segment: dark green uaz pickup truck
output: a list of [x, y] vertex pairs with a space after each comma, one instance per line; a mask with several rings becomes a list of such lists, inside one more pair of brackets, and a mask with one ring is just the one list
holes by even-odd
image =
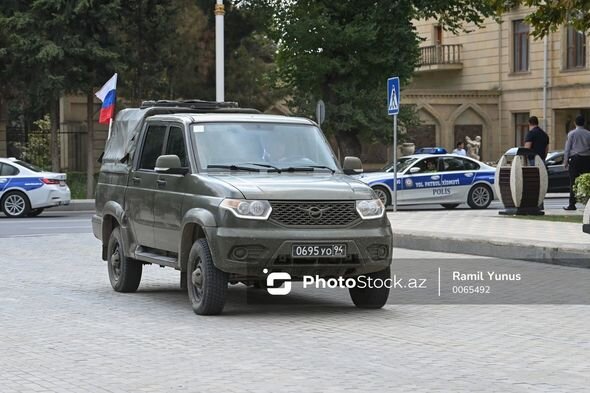
[[[368, 186], [345, 174], [361, 170], [360, 161], [353, 157], [346, 157], [343, 171], [319, 127], [308, 119], [260, 114], [254, 110], [238, 108], [236, 104], [195, 101], [146, 101], [141, 108], [121, 110], [118, 114], [104, 153], [96, 193], [96, 213], [92, 219], [94, 235], [102, 242], [102, 258], [107, 261], [110, 281], [116, 292], [134, 292], [139, 286], [143, 264], [153, 264], [175, 268], [181, 272], [181, 286], [186, 286], [194, 312], [203, 315], [220, 314], [224, 308], [228, 284], [243, 284], [271, 291], [269, 276], [278, 272], [294, 281], [302, 281], [304, 277], [389, 279], [392, 254], [392, 231], [382, 203]], [[380, 308], [385, 304], [390, 290], [386, 287], [359, 287], [349, 288], [352, 300], [360, 308]]]

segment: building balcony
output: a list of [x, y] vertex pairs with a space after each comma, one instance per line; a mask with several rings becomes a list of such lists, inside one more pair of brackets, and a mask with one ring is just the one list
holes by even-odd
[[455, 44], [453, 45], [433, 45], [420, 48], [420, 58], [416, 72], [420, 73], [437, 71], [460, 70], [464, 67], [463, 66], [461, 58], [462, 44]]

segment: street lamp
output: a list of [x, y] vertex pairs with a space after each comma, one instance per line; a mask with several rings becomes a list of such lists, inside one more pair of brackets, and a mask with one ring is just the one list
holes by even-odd
[[215, 13], [215, 20], [216, 32], [215, 36], [216, 42], [216, 102], [224, 102], [224, 30], [224, 16], [225, 12], [223, 0], [217, 0], [214, 11]]

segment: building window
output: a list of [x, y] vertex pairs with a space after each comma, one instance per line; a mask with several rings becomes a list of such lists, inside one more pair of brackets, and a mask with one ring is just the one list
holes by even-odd
[[443, 41], [443, 29], [441, 25], [435, 25], [434, 28], [434, 33], [433, 40], [435, 45], [442, 45]]
[[522, 20], [513, 21], [513, 57], [514, 61], [513, 68], [513, 72], [526, 72], [529, 68], [529, 26]]
[[524, 112], [520, 113], [514, 113], [515, 135], [515, 144], [518, 146], [524, 146], [524, 140], [529, 129], [529, 122], [528, 124], [529, 116], [529, 112]]
[[586, 37], [584, 33], [577, 30], [574, 27], [570, 26], [567, 29], [567, 58], [566, 67], [567, 69], [580, 68], [584, 68], [586, 65]]

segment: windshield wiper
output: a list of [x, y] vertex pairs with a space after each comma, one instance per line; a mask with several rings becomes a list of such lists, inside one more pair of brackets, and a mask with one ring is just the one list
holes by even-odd
[[271, 169], [278, 172], [279, 173], [281, 173], [281, 169], [275, 166], [267, 164], [257, 163], [245, 163], [245, 165], [253, 165], [262, 167]]
[[290, 166], [292, 167], [288, 167], [280, 168], [281, 173], [282, 172], [297, 172], [295, 171], [310, 172], [314, 170], [314, 168], [312, 167], [307, 166], [301, 167], [296, 167]]
[[208, 165], [207, 168], [210, 169], [228, 169], [234, 171], [238, 171], [238, 170], [254, 172], [260, 172], [260, 169], [242, 166], [240, 165], [220, 165], [214, 164], [216, 165]]
[[326, 169], [330, 171], [333, 174], [337, 171], [327, 166], [317, 165], [308, 165], [310, 166], [305, 166], [307, 167], [317, 169]]

